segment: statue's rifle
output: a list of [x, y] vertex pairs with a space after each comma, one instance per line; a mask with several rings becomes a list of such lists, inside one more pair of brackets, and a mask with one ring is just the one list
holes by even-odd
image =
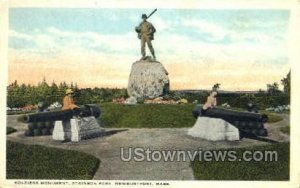
[[153, 10], [147, 17], [147, 19], [151, 17], [157, 10], [157, 8]]

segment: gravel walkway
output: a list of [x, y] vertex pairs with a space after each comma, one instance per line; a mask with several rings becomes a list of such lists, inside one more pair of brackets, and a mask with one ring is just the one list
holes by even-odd
[[[34, 144], [79, 151], [93, 155], [101, 160], [100, 167], [93, 178], [96, 180], [180, 180], [194, 180], [193, 172], [188, 159], [184, 162], [166, 162], [162, 161], [156, 162], [151, 162], [147, 161], [139, 162], [133, 161], [125, 162], [121, 160], [121, 148], [123, 147], [125, 152], [124, 156], [128, 157], [128, 147], [136, 148], [135, 147], [154, 150], [173, 150], [178, 149], [186, 151], [202, 150], [237, 147], [245, 147], [249, 146], [271, 144], [266, 142], [244, 138], [240, 141], [228, 142], [213, 142], [191, 137], [187, 135], [188, 128], [152, 128], [154, 129], [146, 128], [136, 129], [132, 128], [124, 129], [107, 129], [104, 136], [82, 141], [78, 143], [66, 142], [61, 142], [52, 140], [52, 136], [28, 137], [24, 137], [24, 132], [27, 128], [27, 125], [16, 121], [17, 116], [10, 114], [7, 118], [7, 125], [18, 130], [17, 132], [6, 136], [8, 140], [28, 144]], [[289, 136], [280, 132], [280, 127], [289, 125], [289, 115], [281, 115], [285, 120], [275, 123], [265, 125], [269, 132], [268, 138], [281, 142], [285, 142], [289, 141]]]

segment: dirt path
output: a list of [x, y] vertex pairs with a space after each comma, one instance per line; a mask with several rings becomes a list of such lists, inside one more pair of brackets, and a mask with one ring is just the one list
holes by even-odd
[[[150, 162], [146, 161], [140, 162], [133, 161], [125, 162], [121, 160], [121, 148], [123, 148], [126, 154], [123, 156], [128, 157], [128, 147], [136, 148], [136, 147], [153, 150], [175, 150], [175, 149], [187, 151], [202, 150], [237, 147], [245, 147], [249, 146], [269, 144], [265, 142], [244, 138], [240, 141], [228, 142], [214, 142], [193, 138], [187, 135], [188, 128], [155, 128], [151, 129], [147, 128], [137, 129], [130, 128], [126, 129], [106, 129], [106, 133], [101, 137], [88, 140], [84, 140], [78, 143], [53, 141], [51, 136], [29, 137], [24, 137], [24, 131], [27, 127], [26, 125], [16, 121], [16, 116], [8, 116], [7, 121], [7, 125], [17, 129], [17, 132], [7, 136], [7, 140], [28, 144], [36, 144], [51, 147], [75, 150], [90, 154], [102, 160], [100, 166], [93, 179], [97, 180], [103, 179], [110, 180], [194, 180], [193, 172], [190, 166], [190, 162], [188, 159], [184, 162], [166, 162], [162, 161], [156, 162]], [[284, 120], [273, 124], [265, 124], [270, 133], [270, 138], [282, 142], [289, 141], [289, 136], [282, 133], [278, 130], [282, 126], [289, 125], [289, 119], [288, 115], [283, 115]]]

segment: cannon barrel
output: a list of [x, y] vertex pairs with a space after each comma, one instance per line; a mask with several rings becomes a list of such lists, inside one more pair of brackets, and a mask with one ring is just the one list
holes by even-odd
[[242, 112], [234, 110], [224, 109], [216, 107], [214, 108], [207, 109], [205, 112], [205, 114], [202, 114], [202, 105], [199, 105], [194, 108], [193, 113], [194, 117], [196, 118], [199, 116], [204, 116], [209, 117], [220, 118], [230, 122], [236, 121], [250, 121], [263, 122], [263, 123], [267, 122], [268, 118], [268, 116], [264, 114], [255, 113], [251, 112]]
[[32, 114], [29, 114], [21, 116], [18, 120], [25, 123], [45, 121], [46, 121], [67, 120], [72, 118], [74, 116], [84, 117], [91, 116], [99, 117], [101, 113], [100, 108], [98, 107], [94, 104], [88, 104], [72, 110], [65, 110], [49, 112], [44, 112]]

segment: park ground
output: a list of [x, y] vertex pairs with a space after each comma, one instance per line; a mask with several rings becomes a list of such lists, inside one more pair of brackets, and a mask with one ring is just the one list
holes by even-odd
[[[184, 180], [207, 179], [217, 179], [211, 176], [207, 177], [203, 176], [195, 168], [202, 166], [196, 163], [192, 163], [188, 159], [184, 162], [172, 162], [168, 161], [150, 162], [146, 161], [140, 162], [133, 161], [125, 162], [121, 160], [120, 153], [120, 148], [124, 148], [127, 152], [129, 147], [135, 148], [136, 147], [154, 150], [172, 150], [177, 149], [179, 150], [190, 151], [199, 149], [206, 150], [227, 149], [232, 148], [236, 149], [239, 148], [268, 147], [273, 146], [277, 147], [278, 143], [276, 144], [269, 142], [247, 138], [244, 138], [238, 141], [224, 141], [214, 142], [188, 136], [187, 133], [188, 129], [193, 126], [194, 118], [193, 120], [189, 106], [187, 112], [182, 106], [176, 111], [183, 116], [176, 115], [175, 111], [169, 111], [167, 106], [162, 108], [179, 121], [183, 119], [179, 124], [175, 123], [171, 123], [169, 127], [152, 126], [156, 128], [149, 126], [155, 123], [154, 117], [149, 117], [150, 124], [146, 126], [142, 123], [138, 126], [134, 125], [130, 126], [130, 121], [136, 121], [143, 118], [147, 120], [147, 113], [139, 117], [126, 117], [125, 109], [121, 109], [120, 114], [114, 114], [120, 118], [114, 122], [110, 122], [111, 125], [115, 123], [115, 126], [109, 126], [105, 120], [108, 116], [104, 114], [110, 109], [103, 111], [104, 119], [102, 119], [105, 132], [101, 137], [80, 141], [79, 143], [54, 141], [51, 136], [25, 137], [23, 132], [27, 129], [27, 125], [16, 121], [19, 115], [11, 115], [7, 116], [7, 126], [17, 130], [7, 135], [7, 140], [9, 144], [16, 143], [24, 144], [27, 146], [43, 146], [70, 151], [76, 151], [93, 157], [98, 160], [93, 163], [97, 168], [88, 172], [89, 176], [78, 176], [77, 178], [100, 180]], [[282, 143], [287, 147], [290, 139], [287, 131], [281, 131], [286, 129], [290, 125], [289, 118], [289, 114], [277, 114], [279, 118], [277, 122], [267, 123], [265, 125], [270, 135], [266, 138]], [[269, 174], [269, 176], [261, 175], [250, 177], [245, 177], [244, 180], [288, 180], [288, 162], [283, 168], [287, 171], [283, 176], [271, 178], [273, 174]], [[221, 175], [219, 180], [226, 179], [230, 179], [230, 177], [222, 177]], [[226, 167], [221, 167], [217, 165], [215, 168], [219, 168], [225, 170]], [[139, 112], [139, 109], [132, 108], [133, 111]], [[118, 126], [118, 122], [123, 122], [122, 126]], [[254, 169], [254, 174], [261, 171]], [[173, 118], [163, 121], [170, 122]], [[275, 167], [283, 164], [273, 164]], [[184, 119], [186, 115], [190, 116], [186, 119]], [[148, 110], [152, 111], [158, 107]], [[53, 179], [64, 179], [62, 177]], [[233, 179], [244, 179], [242, 177]], [[74, 179], [74, 177], [69, 177], [69, 179]], [[280, 144], [278, 148], [283, 147]], [[269, 166], [270, 168], [274, 168], [274, 166]], [[52, 158], [50, 160], [57, 160]], [[43, 179], [50, 179], [46, 177]], [[260, 164], [254, 165], [259, 166]]]

